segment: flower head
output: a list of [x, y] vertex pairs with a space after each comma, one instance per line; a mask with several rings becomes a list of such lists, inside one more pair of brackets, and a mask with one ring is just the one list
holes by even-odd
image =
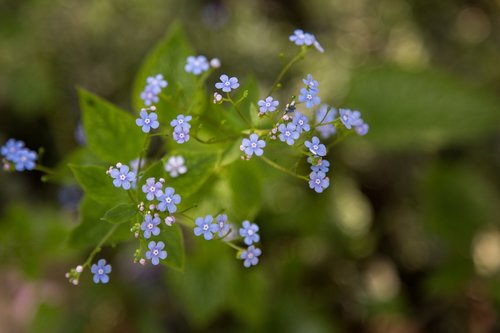
[[165, 165], [165, 170], [169, 173], [172, 178], [174, 178], [178, 176], [187, 172], [187, 167], [185, 166], [185, 162], [183, 157], [181, 156], [171, 156]]
[[252, 245], [247, 248], [247, 250], [243, 251], [240, 256], [240, 259], [244, 260], [243, 263], [244, 267], [249, 268], [249, 267], [257, 265], [259, 261], [258, 257], [261, 255], [262, 251], [258, 248], [256, 248], [256, 247]]
[[149, 133], [151, 129], [155, 129], [159, 127], [159, 123], [157, 119], [157, 114], [154, 112], [148, 113], [144, 108], [140, 113], [140, 118], [136, 118], [136, 124], [140, 127], [142, 127], [142, 131], [145, 133]]
[[141, 91], [140, 97], [144, 102], [145, 105], [148, 106], [152, 105], [154, 103], [158, 103], [159, 99], [158, 97], [158, 93], [156, 93], [153, 87], [148, 86], [147, 85], [142, 93]]
[[160, 182], [156, 182], [155, 177], [151, 177], [146, 180], [146, 184], [142, 186], [142, 190], [146, 195], [147, 200], [152, 201], [156, 197], [160, 197], [162, 194], [162, 190], [163, 184]]
[[289, 36], [289, 40], [297, 45], [304, 45], [308, 46], [312, 45], [315, 41], [315, 36], [309, 33], [307, 33], [300, 29], [296, 29], [293, 34]]
[[339, 109], [340, 118], [342, 122], [347, 129], [351, 129], [354, 126], [358, 125], [363, 122], [361, 118], [360, 119], [360, 115], [359, 111], [352, 111], [348, 109]]
[[336, 134], [336, 128], [332, 123], [337, 116], [337, 112], [334, 108], [324, 104], [319, 108], [317, 109], [316, 114], [316, 124], [325, 124], [317, 127], [316, 128], [320, 134], [323, 139], [326, 139], [332, 135]]
[[228, 219], [226, 214], [221, 214], [216, 217], [216, 221], [218, 236], [221, 237], [227, 235], [230, 229], [230, 225], [227, 223], [227, 219]]
[[155, 94], [159, 94], [163, 88], [167, 87], [168, 83], [164, 78], [162, 74], [158, 74], [155, 76], [151, 76], [146, 79], [147, 85], [148, 88]]
[[224, 74], [220, 76], [220, 82], [215, 83], [215, 88], [222, 90], [224, 92], [230, 92], [235, 89], [239, 88], [238, 78], [234, 77], [229, 78], [226, 74]]
[[243, 221], [242, 226], [243, 227], [239, 229], [239, 232], [240, 236], [244, 238], [244, 243], [248, 245], [259, 242], [260, 238], [259, 233], [258, 235], [259, 228], [256, 223], [251, 223], [248, 221]]
[[206, 57], [202, 55], [198, 56], [190, 56], [187, 58], [187, 62], [184, 68], [186, 72], [191, 73], [195, 75], [199, 75], [209, 69], [209, 64]]
[[218, 230], [218, 225], [215, 223], [213, 223], [213, 217], [210, 215], [208, 215], [203, 218], [204, 217], [200, 217], [196, 218], [195, 222], [194, 235], [197, 236], [203, 235], [203, 236], [205, 240], [209, 240], [213, 239], [213, 233], [216, 233]]
[[26, 149], [21, 149], [17, 154], [11, 161], [15, 163], [15, 168], [17, 171], [32, 170], [35, 168], [36, 164], [35, 162], [37, 158], [37, 153], [31, 150], [24, 148]]
[[311, 74], [308, 74], [306, 78], [307, 79], [303, 79], [304, 84], [306, 84], [310, 90], [318, 90], [319, 85], [318, 81], [314, 80]]
[[177, 209], [176, 205], [180, 203], [181, 202], [181, 198], [179, 194], [175, 194], [175, 190], [171, 187], [167, 187], [164, 192], [158, 199], [159, 199], [158, 210], [162, 211], [163, 212], [167, 210], [168, 210], [169, 213], [174, 213]]
[[363, 136], [367, 134], [369, 130], [369, 125], [363, 122], [355, 126], [355, 130], [359, 135]]
[[307, 116], [306, 116], [299, 112], [296, 112], [294, 115], [292, 122], [296, 127], [297, 132], [300, 134], [304, 131], [307, 132], [310, 130], [310, 125], [309, 125]]
[[295, 124], [291, 123], [287, 123], [289, 124], [280, 124], [278, 128], [278, 129], [280, 133], [278, 137], [282, 142], [286, 142], [289, 146], [294, 144], [294, 140], [298, 139], [300, 135], [296, 128]]
[[146, 214], [144, 220], [141, 225], [141, 230], [143, 230], [143, 234], [146, 239], [150, 238], [152, 233], [155, 236], [159, 236], [160, 230], [159, 226], [161, 222], [160, 216], [156, 215], [152, 218], [151, 214]]
[[91, 273], [94, 274], [93, 279], [94, 283], [101, 283], [105, 284], [109, 282], [109, 278], [108, 274], [112, 271], [111, 265], [106, 265], [106, 261], [105, 259], [101, 259], [99, 260], [98, 260], [97, 264], [93, 264], [91, 267]]
[[263, 154], [263, 149], [266, 145], [265, 141], [263, 140], [259, 140], [259, 139], [257, 134], [254, 133], [250, 135], [248, 139], [246, 138], [242, 139], [242, 143], [240, 146], [240, 150], [244, 152], [248, 157], [250, 157], [254, 154], [257, 156], [262, 156]]
[[157, 242], [153, 241], [149, 241], [148, 247], [149, 251], [146, 252], [146, 258], [151, 261], [153, 265], [158, 265], [161, 258], [161, 260], [168, 258], [167, 257], [167, 252], [162, 249], [166, 246], [165, 245], [162, 241]]
[[185, 142], [189, 141], [190, 138], [189, 133], [189, 129], [187, 130], [180, 127], [175, 127], [174, 129], [173, 136], [174, 140], [178, 143], [181, 144]]
[[192, 120], [192, 116], [188, 115], [189, 116], [185, 116], [181, 114], [174, 119], [170, 122], [170, 125], [175, 129], [179, 128], [184, 130], [188, 132], [191, 127], [191, 126], [189, 122], [190, 121]]
[[314, 172], [322, 172], [326, 174], [329, 170], [329, 168], [330, 164], [328, 160], [320, 158], [316, 159], [310, 156], [307, 160], [311, 165], [311, 170]]
[[263, 114], [267, 112], [274, 112], [279, 104], [279, 101], [273, 99], [273, 97], [269, 96], [264, 100], [262, 100], [258, 101], [259, 111], [260, 114]]
[[316, 105], [319, 105], [321, 101], [318, 95], [316, 94], [320, 91], [316, 89], [313, 90], [311, 89], [302, 88], [300, 92], [300, 94], [298, 98], [300, 103], [305, 103], [307, 108], [313, 108], [315, 104]]
[[114, 179], [113, 181], [113, 185], [118, 188], [121, 187], [126, 190], [131, 189], [132, 185], [136, 180], [136, 176], [135, 172], [131, 171], [127, 165], [121, 165], [119, 169], [117, 168], [112, 168], [109, 173], [112, 178]]
[[24, 149], [24, 145], [25, 145], [23, 141], [13, 139], [9, 139], [1, 148], [1, 155], [4, 156], [7, 160], [12, 161], [17, 157], [20, 151]]
[[315, 136], [310, 140], [312, 141], [305, 141], [305, 146], [309, 149], [311, 153], [318, 156], [322, 156], [322, 157], [326, 155], [326, 148], [324, 144], [321, 144], [319, 139]]
[[320, 172], [311, 172], [310, 175], [310, 179], [309, 184], [310, 188], [315, 190], [318, 193], [322, 193], [324, 189], [328, 188], [329, 186], [329, 179], [324, 172], [318, 171]]

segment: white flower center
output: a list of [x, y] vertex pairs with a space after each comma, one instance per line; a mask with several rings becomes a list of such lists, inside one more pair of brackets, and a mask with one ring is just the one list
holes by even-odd
[[147, 225], [148, 229], [153, 229], [153, 227], [154, 227], [152, 223], [150, 223]]
[[290, 131], [286, 131], [285, 134], [286, 136], [290, 136], [291, 132], [290, 134]]
[[317, 185], [320, 185], [321, 181], [320, 179], [316, 179], [315, 182]]
[[208, 224], [206, 224], [203, 226], [203, 230], [207, 231], [209, 228]]
[[122, 181], [126, 179], [126, 177], [123, 173], [121, 176], [120, 174], [120, 178], [119, 176], [120, 180], [122, 180]]
[[105, 272], [104, 271], [101, 267], [99, 270], [98, 268], [98, 274], [101, 275]]
[[220, 222], [219, 225], [220, 229], [223, 229], [224, 225], [224, 222]]
[[304, 124], [303, 120], [299, 120], [298, 124], [299, 122], [299, 125], [303, 125]]
[[183, 124], [183, 119], [179, 119], [178, 122], [178, 124]]
[[312, 99], [312, 95], [311, 94], [307, 94], [306, 97], [309, 101], [310, 100]]
[[252, 229], [249, 229], [247, 232], [248, 235], [251, 236], [255, 233], [254, 232]]
[[173, 201], [172, 200], [170, 197], [167, 197], [165, 201], [169, 204]]
[[182, 133], [180, 133], [179, 136], [179, 138], [183, 139], [184, 138], [184, 134]]
[[227, 86], [231, 85], [230, 84], [229, 80], [228, 82], [227, 80], [224, 84]]
[[248, 252], [247, 255], [248, 258], [251, 259], [255, 256], [254, 255], [252, 252]]
[[160, 253], [159, 252], [156, 248], [154, 251], [153, 249], [153, 255], [156, 256]]
[[252, 148], [256, 148], [257, 144], [254, 142], [252, 142], [251, 145]]
[[270, 107], [271, 103], [268, 102], [264, 105], [266, 105], [266, 107]]
[[318, 150], [319, 147], [317, 145], [313, 145], [313, 150]]
[[153, 186], [151, 187], [150, 188], [150, 192], [155, 192], [155, 190], [156, 190], [154, 186]]
[[144, 120], [145, 125], [146, 124], [149, 124], [150, 123], [150, 119], [148, 118]]

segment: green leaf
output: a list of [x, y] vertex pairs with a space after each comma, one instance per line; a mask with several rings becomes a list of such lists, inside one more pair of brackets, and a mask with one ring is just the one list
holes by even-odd
[[110, 223], [115, 224], [119, 224], [127, 222], [134, 218], [138, 211], [136, 204], [119, 204], [107, 211], [101, 219]]
[[134, 81], [132, 98], [134, 109], [139, 109], [144, 107], [144, 102], [140, 99], [140, 95], [146, 84], [147, 77], [153, 75], [162, 74], [168, 82], [168, 86], [162, 90], [162, 95], [169, 97], [167, 102], [163, 97], [157, 105], [159, 117], [161, 124], [168, 117], [173, 117], [179, 108], [187, 109], [198, 87], [197, 77], [185, 72], [184, 68], [187, 57], [194, 54], [192, 47], [190, 46], [180, 25], [178, 24], [173, 24], [165, 36], [154, 48], [147, 56]]
[[354, 73], [351, 88], [345, 103], [349, 108], [359, 109], [370, 127], [370, 131], [364, 139], [384, 149], [438, 149], [444, 145], [465, 143], [485, 136], [499, 128], [500, 121], [499, 102], [493, 95], [478, 89], [452, 77], [431, 71], [410, 72], [389, 66], [376, 69], [365, 69]]
[[125, 190], [114, 187], [112, 183], [112, 178], [106, 174], [106, 169], [98, 166], [87, 166], [69, 165], [78, 182], [84, 191], [90, 197], [96, 201], [105, 204], [115, 204], [129, 201]]
[[168, 227], [161, 232], [159, 239], [165, 243], [165, 249], [168, 255], [166, 259], [160, 262], [165, 265], [179, 270], [183, 270], [184, 266], [184, 257], [185, 259], [183, 237], [181, 228], [175, 223], [172, 227]]
[[[79, 212], [80, 218], [80, 224], [73, 229], [68, 240], [69, 245], [76, 248], [85, 248], [97, 245], [101, 239], [105, 236], [114, 225], [106, 222], [101, 219], [108, 209], [104, 206], [85, 195], [80, 204]], [[129, 224], [121, 223], [105, 244], [113, 244], [131, 239], [130, 227]]]
[[117, 162], [128, 163], [138, 157], [141, 151], [144, 140], [144, 135], [136, 124], [133, 116], [110, 103], [82, 89], [79, 90], [80, 103], [83, 115], [83, 124], [89, 149], [104, 161], [113, 164]]

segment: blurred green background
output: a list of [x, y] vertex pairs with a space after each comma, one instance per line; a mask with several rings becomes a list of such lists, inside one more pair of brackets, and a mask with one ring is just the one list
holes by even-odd
[[81, 86], [129, 110], [133, 78], [145, 55], [176, 19], [182, 24], [198, 53], [221, 58], [224, 71], [242, 77], [254, 72], [264, 92], [272, 83], [283, 63], [280, 53], [290, 56], [296, 50], [287, 37], [297, 27], [315, 34], [327, 52], [312, 52], [287, 77], [287, 94], [298, 90], [301, 78], [310, 72], [322, 84], [321, 99], [333, 105], [360, 109], [371, 130], [365, 138], [349, 138], [328, 154], [333, 166], [330, 189], [319, 196], [297, 181], [273, 172], [265, 178], [263, 206], [255, 221], [261, 226], [263, 257], [258, 266], [247, 271], [229, 249], [218, 243], [194, 240], [189, 231], [185, 232], [187, 255], [184, 273], [132, 264], [133, 245], [105, 249], [103, 255], [113, 263], [110, 285], [93, 285], [87, 271], [76, 288], [65, 280], [64, 272], [85, 260], [89, 248], [68, 243], [68, 233], [78, 225], [77, 205], [81, 194], [77, 188], [40, 182], [39, 172], [0, 174], [0, 332], [7, 332], [377, 332], [500, 332], [500, 80], [500, 1], [430, 0], [289, 0], [231, 1], [87, 0], [0, 0], [0, 144], [12, 137], [26, 141], [29, 148], [45, 147], [44, 164], [54, 166], [79, 145], [77, 130], [80, 116], [76, 87]]

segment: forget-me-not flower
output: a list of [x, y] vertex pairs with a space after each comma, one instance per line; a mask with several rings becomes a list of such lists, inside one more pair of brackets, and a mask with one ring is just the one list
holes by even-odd
[[175, 127], [174, 129], [173, 136], [174, 140], [178, 143], [181, 144], [185, 142], [189, 141], [190, 137], [189, 132], [189, 130], [184, 129], [180, 127]]
[[244, 243], [248, 245], [259, 242], [260, 238], [259, 234], [258, 233], [259, 229], [258, 225], [254, 223], [250, 223], [249, 221], [243, 221], [242, 226], [243, 227], [239, 229], [239, 232], [240, 236], [244, 238]]
[[218, 230], [218, 225], [215, 223], [213, 223], [213, 218], [211, 215], [207, 215], [204, 217], [205, 218], [201, 217], [196, 218], [195, 222], [194, 235], [197, 236], [203, 235], [203, 236], [205, 240], [209, 240], [213, 239], [213, 234], [217, 232]]
[[159, 199], [158, 210], [162, 211], [163, 212], [167, 210], [168, 210], [169, 213], [174, 213], [177, 209], [176, 205], [180, 203], [181, 199], [180, 195], [175, 193], [175, 190], [171, 187], [166, 187], [164, 193], [157, 199]]
[[240, 259], [244, 260], [243, 265], [247, 268], [257, 265], [259, 261], [258, 257], [261, 255], [262, 251], [258, 248], [256, 248], [256, 247], [252, 245], [247, 248], [247, 250], [243, 251], [240, 256]]
[[155, 76], [151, 76], [146, 79], [147, 85], [148, 88], [156, 95], [160, 93], [162, 89], [163, 88], [167, 87], [168, 83], [164, 78], [162, 74], [158, 74]]
[[209, 68], [209, 64], [206, 57], [202, 55], [198, 56], [190, 56], [187, 58], [187, 62], [184, 68], [186, 72], [191, 73], [195, 75], [198, 75], [208, 70]]
[[278, 130], [280, 133], [278, 137], [282, 142], [286, 142], [289, 146], [294, 144], [294, 140], [298, 139], [300, 135], [296, 128], [295, 124], [291, 123], [287, 123], [289, 124], [280, 124], [278, 128]]
[[336, 128], [332, 123], [337, 116], [337, 112], [334, 108], [324, 104], [319, 108], [317, 109], [315, 119], [316, 117], [316, 124], [325, 124], [316, 127], [316, 129], [320, 134], [320, 136], [324, 139], [328, 138], [336, 133]]
[[254, 133], [249, 136], [249, 138], [245, 138], [242, 140], [242, 144], [240, 146], [240, 150], [244, 152], [248, 157], [250, 157], [254, 154], [257, 156], [262, 156], [263, 154], [263, 149], [266, 145], [266, 144], [264, 140], [259, 140], [258, 135]]
[[181, 114], [174, 119], [170, 122], [170, 124], [174, 129], [179, 128], [184, 130], [187, 131], [191, 128], [191, 126], [189, 122], [190, 121], [192, 120], [192, 116], [188, 115], [189, 116], [185, 116]]
[[269, 96], [264, 100], [262, 100], [258, 101], [259, 111], [260, 114], [263, 114], [267, 112], [274, 112], [279, 104], [279, 101], [273, 99], [273, 97]]
[[318, 193], [322, 193], [324, 189], [328, 188], [329, 184], [329, 179], [324, 172], [318, 171], [320, 172], [311, 172], [310, 175], [309, 185], [311, 189], [313, 189]]
[[304, 45], [308, 46], [312, 45], [315, 41], [316, 40], [314, 35], [309, 33], [307, 33], [300, 29], [296, 29], [293, 34], [289, 36], [289, 40], [297, 45]]
[[140, 97], [144, 102], [145, 105], [148, 106], [152, 105], [154, 103], [158, 103], [159, 99], [158, 95], [159, 94], [155, 93], [154, 88], [150, 87], [151, 86], [146, 86], [143, 92], [141, 92]]
[[113, 183], [114, 186], [118, 188], [121, 187], [126, 190], [130, 189], [132, 185], [136, 180], [136, 173], [132, 171], [130, 171], [129, 167], [126, 165], [122, 165], [119, 169], [117, 168], [112, 168], [109, 173], [112, 178], [114, 178]]
[[320, 156], [322, 157], [326, 155], [326, 148], [324, 144], [321, 144], [319, 138], [318, 139], [315, 135], [311, 140], [312, 141], [305, 141], [305, 146], [315, 155]]
[[234, 77], [229, 78], [228, 75], [224, 74], [220, 76], [220, 82], [217, 82], [215, 85], [216, 88], [221, 90], [224, 92], [230, 92], [235, 89], [239, 88], [238, 78]]
[[307, 116], [306, 116], [299, 112], [296, 112], [293, 117], [292, 122], [296, 127], [297, 132], [300, 134], [304, 131], [307, 132], [310, 130], [310, 125], [309, 125]]
[[310, 74], [308, 74], [306, 78], [307, 79], [303, 79], [304, 84], [305, 84], [308, 86], [310, 90], [318, 90], [319, 84], [319, 82], [313, 79], [312, 75]]
[[111, 270], [112, 270], [111, 265], [107, 264], [105, 259], [102, 259], [98, 260], [97, 264], [93, 264], [91, 267], [91, 273], [94, 274], [93, 277], [93, 282], [97, 284], [97, 283], [101, 283], [105, 284], [109, 282], [109, 278], [108, 274], [110, 274]]
[[298, 96], [299, 102], [304, 103], [305, 103], [307, 108], [313, 108], [315, 104], [316, 105], [319, 105], [321, 101], [318, 95], [316, 94], [320, 91], [318, 90], [309, 90], [303, 87], [300, 91], [300, 95]]
[[23, 141], [17, 140], [10, 138], [1, 148], [1, 155], [5, 157], [7, 160], [12, 161], [16, 158], [19, 152], [23, 149], [24, 149], [24, 145], [25, 145]]
[[136, 118], [136, 124], [140, 127], [142, 127], [142, 131], [145, 133], [149, 133], [151, 129], [155, 129], [159, 127], [159, 123], [157, 119], [157, 114], [154, 112], [149, 113], [144, 109], [140, 111], [140, 118]]
[[156, 182], [155, 177], [151, 177], [146, 180], [146, 184], [142, 185], [142, 190], [146, 195], [147, 200], [151, 201], [155, 199], [155, 197], [160, 197], [162, 194], [162, 190], [163, 184], [160, 182]]
[[160, 259], [162, 260], [167, 258], [167, 253], [164, 249], [165, 245], [162, 241], [157, 242], [153, 241], [149, 241], [148, 247], [149, 251], [146, 252], [146, 258], [151, 261], [153, 265], [158, 265], [160, 261]]
[[145, 231], [143, 232], [144, 238], [149, 239], [151, 236], [151, 234], [155, 236], [159, 236], [160, 230], [159, 226], [161, 222], [160, 216], [156, 215], [152, 218], [151, 214], [146, 214], [144, 220], [141, 225], [141, 230]]
[[165, 170], [169, 173], [172, 178], [174, 178], [178, 176], [187, 172], [187, 167], [185, 166], [185, 162], [183, 157], [181, 156], [171, 156], [165, 165]]
[[227, 223], [227, 219], [228, 219], [226, 214], [221, 214], [216, 217], [216, 221], [218, 236], [221, 237], [227, 235], [230, 229], [230, 225]]
[[315, 162], [315, 160], [313, 157], [309, 156], [307, 159], [308, 163], [312, 164], [311, 165], [311, 167], [310, 167], [313, 172], [320, 172], [320, 171], [326, 174], [329, 170], [329, 168], [330, 164], [328, 160], [320, 158]]

